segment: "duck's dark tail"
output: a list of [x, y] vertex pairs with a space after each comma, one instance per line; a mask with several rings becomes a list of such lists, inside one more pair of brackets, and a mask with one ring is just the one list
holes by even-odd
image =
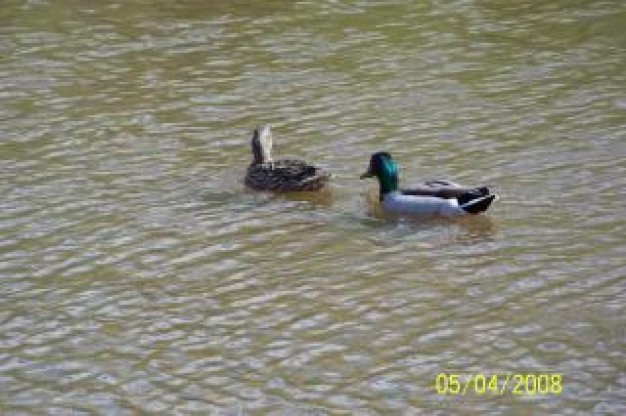
[[457, 199], [460, 207], [465, 211], [472, 214], [477, 214], [486, 211], [494, 200], [498, 197], [494, 194], [489, 194], [477, 196], [476, 193], [468, 193], [458, 197]]

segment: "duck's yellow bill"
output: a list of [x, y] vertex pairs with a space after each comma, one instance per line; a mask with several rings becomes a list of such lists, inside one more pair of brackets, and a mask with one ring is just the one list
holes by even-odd
[[369, 171], [366, 172], [361, 175], [360, 174], [360, 179], [372, 178], [370, 177], [375, 176]]

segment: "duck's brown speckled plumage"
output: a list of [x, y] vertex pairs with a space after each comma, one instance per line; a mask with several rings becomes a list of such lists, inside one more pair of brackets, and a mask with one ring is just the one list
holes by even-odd
[[248, 168], [245, 179], [246, 185], [255, 190], [283, 192], [306, 191], [315, 191], [320, 189], [330, 180], [330, 174], [319, 168], [297, 159], [284, 159], [272, 161], [270, 152], [272, 145], [270, 127], [266, 125], [256, 128], [251, 142], [254, 159]]
[[321, 169], [311, 165], [301, 160], [291, 159], [283, 159], [267, 164], [251, 164], [248, 169], [245, 181], [249, 187], [258, 190], [264, 190], [284, 192], [301, 191], [315, 191], [321, 189], [329, 179], [330, 175]]

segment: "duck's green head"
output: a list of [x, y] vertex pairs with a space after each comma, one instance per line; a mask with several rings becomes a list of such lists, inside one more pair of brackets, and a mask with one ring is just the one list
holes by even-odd
[[398, 166], [389, 153], [385, 152], [378, 152], [371, 155], [369, 166], [366, 172], [361, 175], [361, 179], [373, 177], [377, 177], [380, 185], [380, 192], [381, 196], [390, 192], [396, 191], [398, 188], [398, 184], [399, 170]]

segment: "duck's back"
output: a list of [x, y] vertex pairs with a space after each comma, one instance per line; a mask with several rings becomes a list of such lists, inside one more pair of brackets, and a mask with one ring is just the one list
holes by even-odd
[[301, 160], [295, 159], [282, 159], [269, 164], [253, 164], [249, 166], [246, 178], [246, 184], [253, 189], [285, 192], [298, 191], [312, 191], [317, 190], [324, 186], [329, 179], [330, 175], [322, 170]]

